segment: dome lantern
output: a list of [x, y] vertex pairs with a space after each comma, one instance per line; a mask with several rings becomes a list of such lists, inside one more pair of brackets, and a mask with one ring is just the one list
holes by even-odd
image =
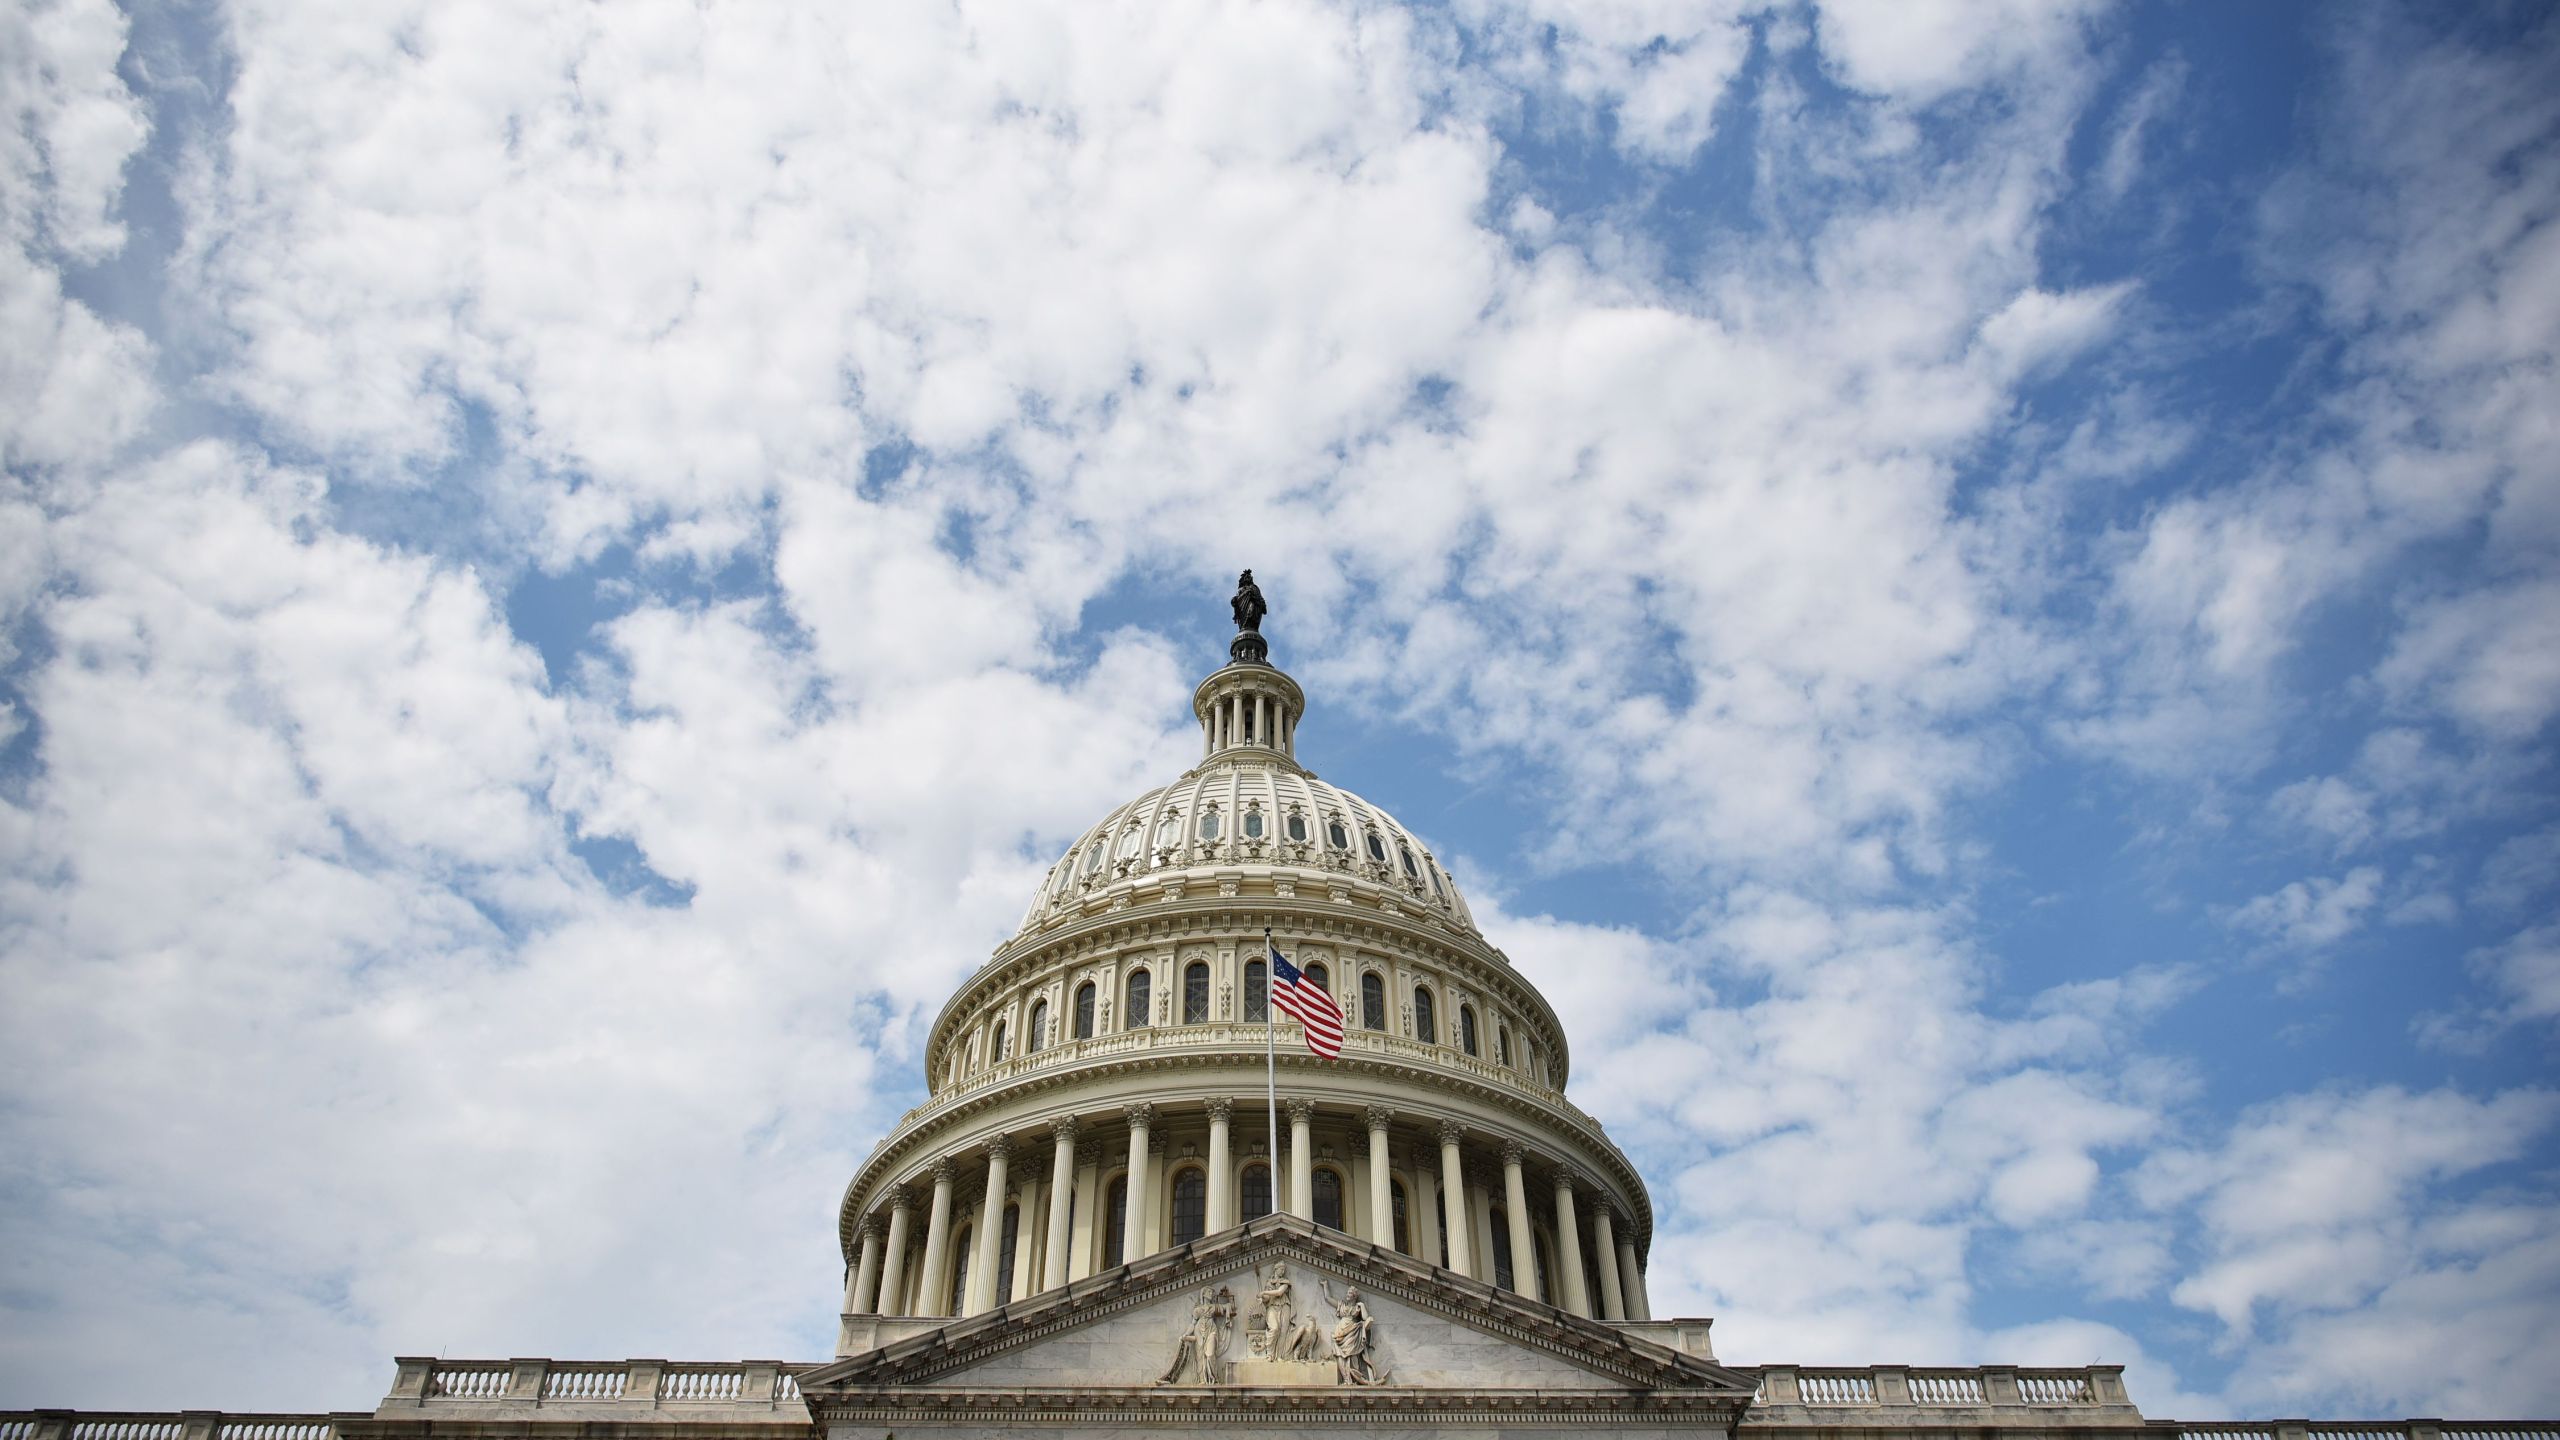
[[1268, 663], [1268, 646], [1259, 629], [1268, 609], [1249, 569], [1243, 571], [1230, 606], [1238, 629], [1229, 646], [1230, 663], [1205, 678], [1195, 690], [1194, 710], [1203, 730], [1204, 757], [1216, 758], [1223, 752], [1277, 756], [1294, 763], [1296, 723], [1304, 708], [1304, 694], [1294, 680]]

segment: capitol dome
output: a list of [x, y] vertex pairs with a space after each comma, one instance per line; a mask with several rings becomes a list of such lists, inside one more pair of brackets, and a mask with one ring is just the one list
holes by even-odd
[[[945, 1003], [924, 1044], [926, 1101], [904, 1116], [851, 1180], [840, 1207], [848, 1355], [878, 1339], [880, 1317], [956, 1317], [980, 1313], [1202, 1240], [1277, 1211], [1595, 1320], [1647, 1321], [1643, 1267], [1653, 1219], [1642, 1178], [1597, 1122], [1565, 1098], [1570, 1050], [1552, 1006], [1480, 931], [1456, 885], [1427, 843], [1377, 806], [1320, 779], [1299, 760], [1305, 697], [1249, 625], [1193, 695], [1203, 748], [1188, 772], [1113, 809], [1067, 847], [1042, 879], [1019, 928]], [[1345, 1029], [1338, 1057], [1314, 1054], [1300, 1024], [1268, 1002], [1273, 947], [1339, 1003]]]

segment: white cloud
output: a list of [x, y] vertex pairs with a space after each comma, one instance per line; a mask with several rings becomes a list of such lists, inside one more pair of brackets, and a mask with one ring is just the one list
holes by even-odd
[[2274, 944], [2298, 950], [2315, 950], [2335, 943], [2357, 930], [2380, 896], [2383, 876], [2378, 868], [2363, 865], [2336, 877], [2311, 877], [2249, 900], [2231, 913], [2228, 921], [2237, 928], [2263, 936]]

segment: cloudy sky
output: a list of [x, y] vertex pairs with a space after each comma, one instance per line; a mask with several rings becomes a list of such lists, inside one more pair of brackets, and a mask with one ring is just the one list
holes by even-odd
[[1462, 874], [1491, 935], [1556, 998], [1578, 1050], [1573, 1087], [1652, 1179], [1656, 1313], [1711, 1314], [1730, 1361], [2121, 1363], [2153, 1416], [2560, 1413], [2560, 812], [2550, 748], [2560, 675], [2560, 21], [2548, 7], [1519, 0], [569, 5], [520, 0], [10, 0], [0, 35], [0, 1405], [369, 1407], [399, 1354], [822, 1358], [832, 1340], [839, 1188], [919, 1088], [922, 1030], [1075, 832], [1192, 755], [1188, 685], [1222, 656], [1225, 592], [1249, 564], [1271, 594], [1275, 656], [1310, 688], [1309, 762], [1399, 814]]

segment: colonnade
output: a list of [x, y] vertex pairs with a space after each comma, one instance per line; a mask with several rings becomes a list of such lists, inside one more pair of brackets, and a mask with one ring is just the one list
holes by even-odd
[[[1188, 1223], [1211, 1235], [1241, 1222], [1241, 1177], [1263, 1167], [1274, 1208], [1317, 1219], [1317, 1174], [1328, 1170], [1345, 1233], [1596, 1319], [1650, 1319], [1637, 1234], [1622, 1228], [1612, 1197], [1568, 1165], [1537, 1155], [1519, 1139], [1476, 1131], [1454, 1118], [1438, 1121], [1429, 1144], [1395, 1144], [1397, 1114], [1386, 1106], [1367, 1106], [1357, 1117], [1367, 1142], [1337, 1157], [1331, 1144], [1345, 1115], [1323, 1115], [1306, 1099], [1284, 1104], [1286, 1177], [1255, 1142], [1239, 1156], [1235, 1100], [1217, 1096], [1193, 1108], [1127, 1103], [1112, 1121], [1062, 1115], [1048, 1122], [1048, 1154], [1005, 1134], [937, 1159], [914, 1179], [879, 1191], [861, 1225], [861, 1247], [846, 1276], [846, 1314], [970, 1315], [1172, 1247], [1177, 1172], [1205, 1169], [1202, 1203]], [[1125, 1186], [1116, 1253], [1108, 1253], [1114, 1217], [1106, 1213], [1115, 1180]], [[1532, 1212], [1531, 1162], [1543, 1171], [1551, 1208]], [[1248, 1129], [1260, 1131], [1261, 1105], [1247, 1107]], [[1583, 1227], [1591, 1230], [1586, 1277]]]

